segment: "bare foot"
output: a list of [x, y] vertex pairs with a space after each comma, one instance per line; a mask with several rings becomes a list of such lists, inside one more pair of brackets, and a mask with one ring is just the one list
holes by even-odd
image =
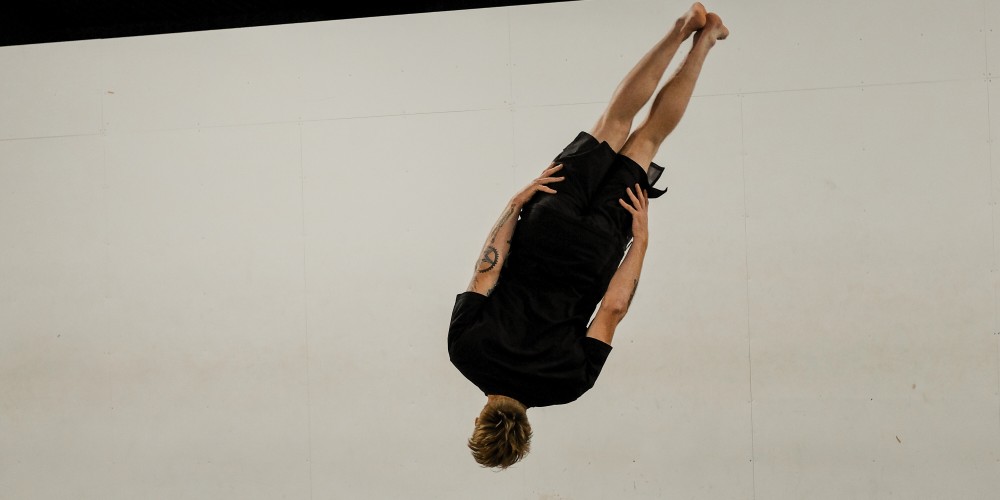
[[701, 29], [705, 26], [707, 19], [707, 15], [705, 7], [699, 2], [695, 2], [687, 12], [676, 21], [675, 25], [683, 35], [683, 39], [687, 39], [691, 34]]
[[707, 36], [713, 46], [716, 40], [725, 40], [729, 35], [729, 30], [723, 23], [720, 17], [715, 13], [708, 13], [706, 17], [706, 22], [704, 26], [695, 36], [694, 42], [697, 43], [700, 38]]

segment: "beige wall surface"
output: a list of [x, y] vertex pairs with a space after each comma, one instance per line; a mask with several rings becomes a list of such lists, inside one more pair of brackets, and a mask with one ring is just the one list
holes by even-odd
[[733, 32], [710, 53], [686, 116], [656, 155], [670, 193], [651, 202], [649, 248], [638, 293], [596, 387], [574, 404], [529, 410], [535, 436], [529, 457], [501, 474], [478, 468], [464, 446], [485, 397], [450, 364], [444, 341], [455, 295], [465, 290], [479, 249], [509, 196], [533, 178], [580, 130], [590, 130], [621, 78], [689, 5], [685, 2], [596, 0], [565, 3], [0, 48], [0, 498], [21, 499], [883, 499], [995, 499], [1000, 487], [1000, 247], [1000, 148], [1000, 1], [707, 1]]

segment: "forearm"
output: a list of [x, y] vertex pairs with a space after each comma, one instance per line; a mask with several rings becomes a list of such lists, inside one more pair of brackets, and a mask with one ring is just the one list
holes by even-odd
[[623, 316], [630, 306], [636, 292], [643, 263], [648, 244], [645, 239], [634, 239], [628, 252], [610, 282], [602, 303], [601, 307], [607, 307], [619, 311]]
[[499, 276], [500, 270], [506, 261], [510, 251], [512, 238], [518, 219], [522, 205], [519, 201], [512, 199], [507, 203], [484, 243], [478, 260], [476, 264], [473, 282], [485, 280], [491, 282], [487, 288], [492, 288]]

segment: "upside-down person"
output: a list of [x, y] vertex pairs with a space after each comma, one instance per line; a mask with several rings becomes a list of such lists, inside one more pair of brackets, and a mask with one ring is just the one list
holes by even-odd
[[[709, 13], [697, 2], [623, 79], [591, 132], [580, 132], [541, 174], [510, 200], [487, 238], [467, 291], [456, 296], [448, 336], [449, 357], [458, 370], [488, 397], [468, 444], [476, 461], [485, 467], [507, 468], [528, 454], [532, 432], [527, 417], [526, 409], [572, 402], [593, 387], [610, 352], [615, 329], [628, 311], [634, 297], [649, 240], [647, 217], [650, 198], [657, 198], [666, 192], [652, 187], [664, 169], [651, 161], [662, 143], [679, 122], [691, 98], [695, 84], [709, 49], [730, 34], [717, 14]], [[682, 65], [657, 94], [647, 118], [632, 132], [633, 117], [647, 103], [676, 50], [693, 34], [693, 45]]]

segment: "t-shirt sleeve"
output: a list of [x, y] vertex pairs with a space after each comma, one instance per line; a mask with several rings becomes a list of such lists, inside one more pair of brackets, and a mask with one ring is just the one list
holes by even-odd
[[452, 314], [448, 334], [448, 343], [450, 346], [454, 339], [476, 321], [487, 297], [477, 292], [468, 291], [457, 295]]
[[600, 340], [590, 337], [583, 337], [581, 340], [583, 349], [587, 358], [587, 371], [589, 379], [587, 383], [592, 387], [596, 381], [609, 355], [612, 350], [612, 346]]

